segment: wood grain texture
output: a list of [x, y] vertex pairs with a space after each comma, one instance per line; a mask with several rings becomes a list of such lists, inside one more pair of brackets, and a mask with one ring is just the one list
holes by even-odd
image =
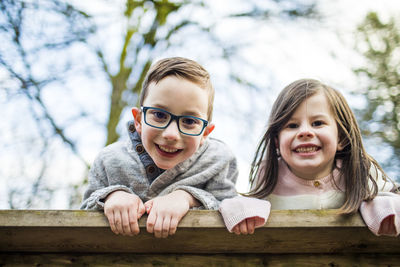
[[222, 253], [245, 254], [250, 253], [273, 254], [330, 254], [351, 253], [400, 254], [400, 245], [399, 238], [391, 237], [375, 237], [364, 224], [359, 214], [345, 217], [337, 214], [335, 210], [319, 211], [308, 210], [290, 211], [272, 211], [268, 223], [263, 227], [256, 230], [255, 234], [237, 236], [228, 232], [225, 228], [220, 214], [216, 211], [190, 211], [182, 220], [175, 235], [164, 239], [158, 239], [145, 231], [145, 217], [140, 220], [141, 233], [134, 237], [119, 236], [112, 233], [104, 216], [101, 212], [90, 211], [58, 210], [0, 210], [0, 252], [7, 253], [19, 252], [58, 253], [153, 253], [168, 254], [172, 253], [185, 254], [214, 254]]
[[[97, 211], [75, 210], [0, 210], [0, 227], [108, 227], [108, 221], [102, 212]], [[353, 215], [347, 216], [338, 215], [336, 210], [272, 210], [267, 223], [264, 227], [269, 228], [287, 228], [298, 227], [302, 228], [315, 227], [331, 228], [334, 227], [348, 227], [365, 228], [365, 225], [361, 217], [358, 213]], [[180, 223], [179, 228], [225, 228], [221, 215], [218, 211], [202, 210], [190, 210]], [[145, 227], [146, 216], [143, 216], [139, 222], [140, 227]]]
[[325, 266], [329, 267], [350, 266], [371, 266], [375, 267], [400, 266], [400, 255], [392, 254], [289, 254], [252, 254], [248, 255], [240, 254], [204, 254], [200, 255], [188, 254], [166, 254], [162, 255], [146, 254], [72, 254], [68, 255], [64, 254], [32, 254], [13, 253], [9, 254], [0, 254], [0, 265], [3, 266], [145, 266], [180, 266], [189, 266], [193, 267], [208, 266], [217, 266], [219, 267], [228, 266], [299, 266], [318, 267]]

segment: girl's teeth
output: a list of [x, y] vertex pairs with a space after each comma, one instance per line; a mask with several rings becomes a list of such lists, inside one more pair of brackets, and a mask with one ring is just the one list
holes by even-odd
[[159, 147], [162, 151], [170, 153], [174, 153], [175, 152], [179, 150], [177, 149], [172, 149], [165, 147], [159, 146]]
[[301, 148], [297, 148], [296, 151], [297, 152], [304, 153], [313, 152], [317, 150], [317, 147], [299, 147]]

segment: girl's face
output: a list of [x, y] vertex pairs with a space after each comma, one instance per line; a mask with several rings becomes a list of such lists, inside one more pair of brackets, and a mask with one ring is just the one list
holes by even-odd
[[277, 141], [281, 156], [295, 175], [301, 178], [310, 180], [325, 177], [331, 173], [335, 155], [337, 151], [342, 149], [338, 139], [338, 131], [336, 122], [330, 108], [330, 106], [325, 95], [320, 91], [304, 100], [294, 113], [290, 119], [279, 133]]

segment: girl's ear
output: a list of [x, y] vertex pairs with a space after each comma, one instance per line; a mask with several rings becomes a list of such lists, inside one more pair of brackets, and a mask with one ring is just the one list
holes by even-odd
[[139, 108], [135, 107], [133, 109], [132, 107], [132, 112], [134, 119], [134, 124], [137, 132], [141, 135], [141, 110]]
[[343, 139], [339, 141], [337, 147], [337, 151], [342, 151], [346, 145], [347, 142]]
[[275, 137], [275, 141], [274, 139], [275, 143], [275, 145], [278, 150], [279, 148], [279, 142], [278, 137]]
[[215, 128], [215, 124], [211, 123], [204, 129], [204, 131], [202, 135], [201, 142], [200, 140], [200, 145], [202, 145], [207, 137]]

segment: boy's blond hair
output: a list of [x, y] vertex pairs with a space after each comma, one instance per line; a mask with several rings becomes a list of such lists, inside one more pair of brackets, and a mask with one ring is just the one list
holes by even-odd
[[211, 121], [212, 117], [213, 107], [214, 93], [214, 89], [211, 83], [210, 76], [209, 74], [201, 65], [194, 61], [186, 58], [178, 57], [170, 57], [172, 58], [167, 58], [157, 61], [149, 70], [146, 76], [142, 86], [139, 103], [142, 106], [147, 95], [149, 85], [154, 82], [157, 83], [164, 78], [170, 76], [174, 76], [178, 78], [182, 78], [187, 80], [196, 84], [202, 88], [208, 91], [208, 112], [207, 110], [208, 121]]

